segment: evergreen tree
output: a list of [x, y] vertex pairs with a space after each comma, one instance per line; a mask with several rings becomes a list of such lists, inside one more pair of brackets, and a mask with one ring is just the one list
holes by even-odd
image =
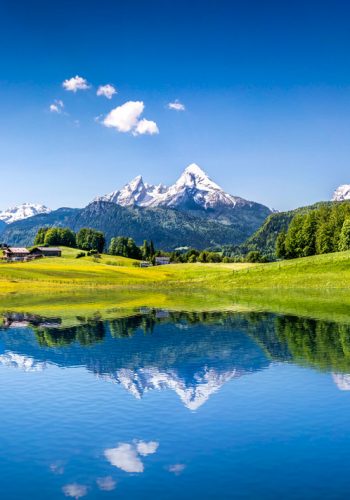
[[155, 253], [154, 245], [152, 239], [150, 242], [150, 256], [151, 258], [154, 257]]
[[333, 251], [333, 234], [332, 229], [329, 222], [322, 222], [319, 226], [317, 231], [316, 238], [316, 254], [322, 254], [329, 253]]
[[68, 228], [63, 228], [61, 229], [60, 230], [60, 240], [61, 240], [59, 244], [65, 246], [73, 248], [76, 247], [76, 236], [74, 232]]
[[303, 254], [305, 243], [303, 239], [302, 229], [304, 221], [304, 216], [299, 214], [293, 218], [291, 222], [286, 236], [285, 243], [285, 250], [287, 258], [294, 258], [303, 256]]
[[61, 235], [60, 228], [54, 227], [48, 229], [48, 230], [45, 234], [44, 240], [44, 244], [49, 246], [56, 245], [60, 245], [61, 243]]
[[345, 251], [350, 249], [350, 219], [349, 217], [344, 220], [341, 231], [339, 239], [339, 243], [338, 247], [340, 251]]
[[83, 250], [92, 251], [90, 250], [95, 250], [100, 253], [102, 253], [104, 248], [105, 242], [105, 238], [103, 233], [90, 228], [83, 228], [76, 234], [76, 243], [78, 247]]
[[108, 250], [110, 254], [115, 255], [136, 259], [142, 259], [142, 250], [138, 247], [133, 239], [121, 236], [118, 237], [112, 238]]
[[316, 243], [317, 221], [317, 216], [316, 211], [312, 211], [307, 214], [304, 217], [303, 223], [301, 231], [302, 231], [302, 235], [300, 240], [303, 242], [303, 250], [302, 255], [307, 256], [316, 255]]
[[44, 228], [39, 228], [39, 230], [38, 230], [34, 240], [34, 245], [42, 245], [44, 244], [45, 236], [47, 232], [50, 229], [47, 227], [42, 227]]
[[285, 231], [281, 231], [278, 235], [277, 237], [276, 244], [276, 254], [277, 258], [285, 258], [286, 256], [285, 239], [286, 241], [286, 233]]
[[143, 244], [141, 248], [142, 258], [144, 260], [148, 260], [150, 256], [150, 247], [147, 240], [144, 240]]

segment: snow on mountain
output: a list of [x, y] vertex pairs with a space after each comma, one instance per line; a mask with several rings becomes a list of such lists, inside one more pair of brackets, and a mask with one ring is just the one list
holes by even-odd
[[151, 185], [144, 182], [142, 177], [140, 174], [127, 184], [121, 189], [95, 199], [94, 201], [108, 201], [123, 206], [147, 206], [160, 195], [165, 192], [167, 188], [161, 184], [159, 185]]
[[25, 356], [12, 352], [7, 352], [0, 355], [0, 365], [4, 365], [4, 366], [16, 368], [26, 372], [35, 372], [42, 371], [47, 368], [46, 362], [39, 362], [32, 358], [33, 357]]
[[332, 201], [342, 201], [350, 199], [350, 184], [346, 184], [339, 186], [334, 192], [333, 194]]
[[345, 391], [349, 391], [350, 389], [350, 374], [338, 373], [334, 373], [332, 374], [333, 380], [334, 382], [339, 389], [340, 390]]
[[161, 185], [152, 185], [144, 182], [141, 176], [138, 176], [120, 190], [118, 190], [104, 196], [96, 198], [92, 201], [109, 201], [124, 206], [156, 207], [179, 208], [177, 207], [196, 208], [215, 208], [224, 206], [229, 207], [234, 207], [238, 204], [251, 204], [243, 199], [226, 193], [223, 189], [210, 179], [206, 173], [197, 165], [193, 163], [187, 167], [177, 181], [172, 185], [168, 187]]
[[104, 379], [121, 385], [136, 398], [139, 399], [147, 392], [151, 390], [161, 390], [168, 389], [172, 390], [178, 395], [185, 406], [191, 410], [196, 410], [206, 402], [212, 394], [216, 392], [227, 382], [232, 379], [244, 374], [236, 370], [229, 371], [221, 373], [212, 368], [206, 368], [201, 372], [196, 373], [191, 383], [179, 376], [175, 370], [162, 371], [155, 367], [145, 367], [137, 370], [125, 369], [117, 370], [116, 374], [101, 377]]
[[43, 205], [40, 204], [24, 203], [23, 204], [13, 207], [7, 209], [3, 211], [0, 211], [0, 220], [7, 224], [31, 217], [35, 215], [46, 213], [50, 213], [52, 210]]

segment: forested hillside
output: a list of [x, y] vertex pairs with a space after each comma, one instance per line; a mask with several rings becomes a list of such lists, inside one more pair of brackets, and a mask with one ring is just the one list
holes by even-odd
[[267, 256], [271, 259], [276, 258], [276, 241], [279, 233], [283, 231], [287, 231], [290, 224], [294, 216], [300, 214], [305, 214], [320, 207], [325, 207], [332, 206], [335, 202], [320, 202], [313, 205], [299, 208], [290, 211], [275, 213], [271, 214], [265, 221], [260, 228], [239, 247], [239, 252], [245, 254], [250, 251], [259, 250], [262, 254]]
[[276, 246], [276, 256], [280, 258], [296, 258], [341, 251], [345, 251], [350, 249], [350, 201], [342, 202], [338, 202], [331, 205], [323, 205], [316, 208], [305, 213], [297, 213], [293, 218], [289, 226], [287, 231], [281, 231], [277, 237]]
[[240, 210], [222, 210], [215, 213], [203, 210], [191, 211], [186, 211], [164, 208], [123, 207], [114, 203], [97, 201], [82, 209], [69, 209], [63, 208], [47, 214], [39, 215], [7, 225], [1, 239], [6, 243], [13, 245], [32, 245], [37, 231], [42, 227], [67, 227], [75, 231], [88, 227], [101, 231], [105, 234], [107, 247], [112, 237], [120, 236], [128, 236], [134, 239], [139, 246], [146, 239], [152, 239], [157, 247], [166, 250], [172, 250], [178, 247], [186, 246], [201, 249], [211, 246], [227, 244], [240, 244], [263, 222], [269, 210], [263, 207], [258, 210], [248, 206]]

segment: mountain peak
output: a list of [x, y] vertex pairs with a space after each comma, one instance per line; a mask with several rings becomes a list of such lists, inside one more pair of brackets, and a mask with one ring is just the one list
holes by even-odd
[[350, 186], [349, 184], [345, 184], [340, 186], [334, 191], [332, 201], [340, 201], [349, 200], [350, 198]]
[[11, 207], [5, 210], [0, 212], [0, 220], [7, 224], [31, 217], [35, 215], [46, 213], [50, 213], [52, 209], [50, 209], [44, 205], [31, 203], [24, 203], [17, 206]]
[[143, 179], [142, 175], [138, 175], [133, 179], [132, 179], [129, 183], [124, 186], [137, 186], [141, 184], [143, 184]]
[[193, 163], [188, 166], [184, 171], [175, 184], [168, 189], [172, 191], [172, 188], [179, 189], [186, 187], [193, 189], [199, 189], [205, 191], [223, 191], [217, 184], [212, 181], [209, 177], [197, 164]]
[[195, 163], [192, 163], [185, 168], [184, 173], [192, 174], [194, 175], [207, 176], [207, 174], [203, 171], [201, 167]]
[[161, 184], [156, 186], [144, 182], [141, 175], [136, 177], [121, 189], [99, 198], [97, 198], [93, 201], [106, 201], [118, 204], [122, 206], [157, 207], [182, 209], [185, 210], [234, 208], [238, 203], [240, 206], [247, 205], [251, 206], [252, 203], [227, 193], [209, 177], [201, 167], [197, 163], [192, 163], [186, 167], [176, 182], [167, 188]]

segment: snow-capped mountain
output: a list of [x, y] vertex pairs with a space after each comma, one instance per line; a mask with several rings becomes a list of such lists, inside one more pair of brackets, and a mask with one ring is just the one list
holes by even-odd
[[31, 357], [18, 354], [14, 352], [7, 352], [0, 355], [0, 364], [5, 366], [19, 369], [26, 372], [35, 372], [42, 371], [47, 368], [47, 364], [44, 362], [40, 362]]
[[245, 373], [234, 369], [220, 373], [213, 368], [205, 368], [200, 372], [195, 373], [192, 381], [187, 381], [174, 370], [160, 370], [156, 367], [147, 367], [134, 370], [124, 368], [119, 370], [113, 374], [100, 376], [104, 379], [121, 385], [137, 399], [141, 399], [144, 394], [152, 390], [161, 390], [168, 389], [172, 390], [178, 395], [185, 406], [191, 410], [196, 410], [206, 402], [212, 394], [218, 391], [227, 382], [234, 378], [239, 377]]
[[238, 205], [252, 204], [251, 203], [239, 197], [233, 196], [227, 193], [219, 186], [209, 178], [207, 174], [197, 165], [193, 163], [187, 167], [177, 181], [172, 185], [168, 187], [161, 184], [157, 185], [152, 185], [144, 182], [142, 176], [138, 176], [121, 189], [101, 197], [95, 198], [95, 201], [106, 201], [115, 203], [122, 206], [158, 207], [169, 208], [185, 208], [190, 209], [201, 208], [205, 209], [223, 207], [234, 207]]
[[332, 374], [333, 380], [334, 382], [339, 389], [340, 390], [345, 391], [349, 391], [350, 389], [350, 374], [344, 373], [334, 373]]
[[334, 191], [332, 201], [340, 201], [349, 200], [350, 198], [350, 184], [345, 184], [340, 186]]
[[7, 209], [3, 211], [0, 211], [0, 220], [8, 224], [31, 217], [35, 215], [48, 213], [52, 210], [41, 204], [23, 203], [23, 204], [13, 207]]
[[112, 202], [122, 206], [148, 206], [168, 189], [161, 184], [159, 185], [151, 185], [147, 183], [144, 183], [142, 176], [140, 174], [127, 184], [120, 190], [113, 191], [113, 192], [104, 196], [96, 198], [94, 201], [103, 201]]

